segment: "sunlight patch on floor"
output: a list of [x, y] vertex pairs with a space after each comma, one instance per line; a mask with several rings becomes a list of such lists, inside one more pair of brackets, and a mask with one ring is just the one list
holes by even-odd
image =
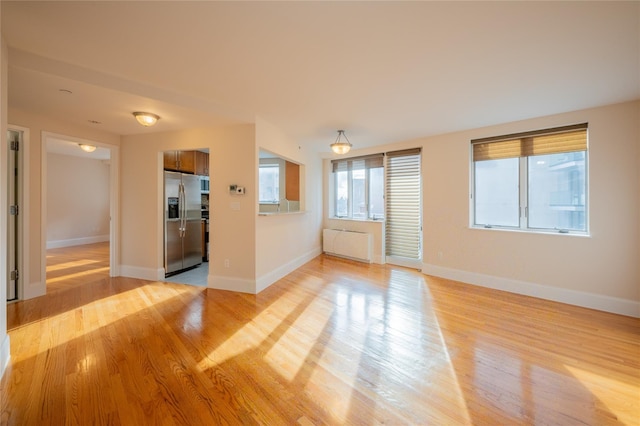
[[111, 269], [108, 267], [104, 267], [102, 268], [96, 268], [79, 272], [72, 274], [68, 274], [53, 278], [47, 278], [46, 280], [47, 284], [50, 284], [79, 277], [86, 276], [107, 272]]
[[[360, 293], [348, 287], [337, 289], [334, 302], [335, 308], [332, 313], [331, 320], [335, 329], [334, 334], [349, 334], [349, 343], [347, 352], [343, 347], [340, 351], [332, 350], [333, 339], [328, 340], [322, 354], [305, 387], [309, 394], [322, 395], [322, 406], [329, 411], [336, 422], [342, 424], [347, 422], [351, 407], [352, 391], [357, 388], [356, 383], [360, 367], [360, 359], [364, 349], [367, 332], [367, 320], [369, 313], [367, 308], [371, 306], [367, 299], [373, 296]], [[337, 354], [348, 352], [352, 355], [347, 360]]]
[[[46, 270], [48, 272], [52, 272], [65, 269], [70, 269], [93, 264], [102, 262], [100, 260], [80, 259], [82, 260], [75, 260], [70, 262], [62, 263], [54, 265], [47, 265]], [[51, 256], [47, 256], [48, 259]]]
[[[296, 320], [292, 326], [288, 328], [280, 338], [269, 350], [264, 357], [265, 361], [276, 371], [287, 380], [292, 382], [298, 374], [305, 362], [330, 318], [332, 312], [321, 308], [317, 308], [316, 305], [320, 306], [324, 304], [322, 300], [315, 299]], [[318, 316], [310, 317], [308, 312], [323, 312], [322, 318]], [[296, 348], [296, 353], [292, 352], [290, 348]]]
[[[637, 425], [639, 420], [637, 414], [640, 410], [640, 382], [632, 384], [619, 381], [612, 377], [606, 377], [593, 372], [588, 371], [571, 366], [565, 365], [563, 366], [601, 403], [625, 425]], [[618, 402], [633, 400], [634, 395], [636, 396], [634, 405], [622, 404]], [[624, 394], [626, 398], [618, 398], [616, 394]]]
[[[86, 304], [23, 326], [17, 329], [11, 330], [12, 338], [18, 341], [26, 340], [26, 336], [41, 336], [39, 345], [25, 345], [19, 348], [20, 350], [12, 353], [13, 363], [39, 355], [52, 346], [60, 346], [89, 335], [101, 328], [109, 325], [127, 317], [153, 307], [151, 304], [139, 305], [132, 305], [126, 302], [131, 299], [129, 292], [142, 292], [143, 287], [137, 288], [96, 300]], [[162, 303], [176, 296], [176, 292], [181, 293], [178, 289], [172, 291], [161, 291], [156, 294], [153, 303]], [[50, 335], [44, 336], [38, 330], [45, 328], [51, 330]], [[109, 309], [105, 307], [111, 305]]]
[[199, 362], [198, 367], [203, 371], [223, 363], [228, 360], [237, 356], [248, 350], [255, 349], [265, 341], [276, 329], [280, 324], [282, 320], [279, 318], [284, 318], [296, 308], [298, 301], [292, 301], [285, 297], [281, 297], [238, 330], [220, 345], [212, 351]]

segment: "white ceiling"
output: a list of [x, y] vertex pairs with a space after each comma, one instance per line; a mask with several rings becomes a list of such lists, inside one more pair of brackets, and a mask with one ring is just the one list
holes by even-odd
[[[501, 123], [640, 98], [640, 2], [278, 2], [142, 1], [114, 2], [1, 1], [2, 34], [9, 47], [9, 105], [84, 126], [96, 126], [105, 131], [123, 135], [241, 122], [253, 122], [257, 115], [274, 124], [300, 144], [325, 153], [340, 127], [357, 148]], [[138, 110], [153, 112], [163, 117], [154, 128], [142, 128], [130, 114]]]

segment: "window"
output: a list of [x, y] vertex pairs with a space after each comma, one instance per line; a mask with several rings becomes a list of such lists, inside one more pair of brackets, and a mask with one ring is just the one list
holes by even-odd
[[383, 154], [371, 155], [373, 156], [357, 157], [344, 160], [333, 160], [332, 165], [334, 176], [335, 191], [334, 206], [334, 215], [341, 218], [364, 219], [384, 219], [384, 179]]
[[558, 128], [485, 139], [472, 140], [472, 226], [492, 228], [512, 228], [534, 231], [546, 231], [587, 233], [587, 124]]
[[260, 164], [259, 169], [259, 202], [274, 203], [280, 200], [279, 190], [280, 184], [280, 169], [279, 164], [275, 163], [271, 164]]

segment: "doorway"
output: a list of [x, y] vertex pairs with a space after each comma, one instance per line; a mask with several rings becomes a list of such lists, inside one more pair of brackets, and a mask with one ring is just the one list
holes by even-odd
[[164, 281], [206, 287], [208, 282], [209, 266], [209, 217], [210, 183], [209, 174], [210, 162], [208, 148], [190, 150], [170, 150], [162, 153], [162, 193], [161, 208], [163, 243]]
[[44, 133], [42, 157], [42, 269], [43, 293], [57, 290], [119, 275], [117, 260], [118, 252], [118, 150], [117, 146], [51, 133]]

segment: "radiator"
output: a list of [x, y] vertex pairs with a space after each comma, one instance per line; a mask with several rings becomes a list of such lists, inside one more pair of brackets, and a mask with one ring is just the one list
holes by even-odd
[[323, 251], [328, 254], [344, 257], [370, 263], [372, 258], [372, 239], [369, 233], [331, 229], [330, 229], [323, 229]]

